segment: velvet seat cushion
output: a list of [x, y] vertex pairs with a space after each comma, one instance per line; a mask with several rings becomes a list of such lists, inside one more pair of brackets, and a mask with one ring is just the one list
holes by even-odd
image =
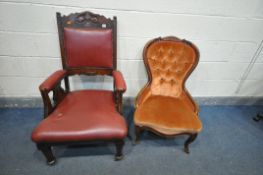
[[33, 130], [32, 135], [32, 140], [39, 143], [42, 142], [59, 142], [80, 141], [99, 140], [118, 139], [122, 139], [126, 137], [127, 133], [127, 128], [126, 123], [124, 119], [116, 110], [112, 91], [100, 90], [83, 90], [71, 92], [67, 95], [57, 107], [46, 119], [42, 120], [38, 126]]
[[175, 98], [167, 96], [150, 96], [147, 100], [136, 109], [134, 119], [135, 125], [140, 126], [145, 126], [153, 129], [163, 134], [170, 135], [178, 134], [183, 133], [197, 133], [201, 131], [202, 125], [200, 120], [196, 113], [195, 113], [190, 109], [189, 105], [185, 104], [184, 101], [179, 98]]

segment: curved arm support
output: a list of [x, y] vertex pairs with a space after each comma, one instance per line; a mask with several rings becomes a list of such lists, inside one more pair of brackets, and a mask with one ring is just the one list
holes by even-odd
[[54, 106], [58, 104], [64, 97], [66, 93], [61, 87], [61, 80], [66, 77], [67, 73], [65, 70], [58, 70], [51, 75], [39, 86], [39, 90], [40, 90], [44, 105], [44, 118], [46, 118], [54, 109], [51, 100], [48, 95], [50, 91], [53, 91], [53, 94]]
[[123, 97], [122, 99], [123, 93], [126, 91], [127, 87], [126, 89], [126, 84], [122, 74], [120, 71], [114, 70], [112, 73], [112, 74], [114, 81], [114, 91], [115, 101], [117, 106], [116, 106], [119, 113], [122, 114], [122, 109]]
[[112, 73], [112, 74], [114, 81], [114, 90], [117, 91], [121, 91], [123, 93], [125, 92], [127, 88], [126, 89], [126, 84], [122, 74], [120, 71], [114, 70]]
[[67, 74], [68, 73], [64, 70], [59, 70], [55, 72], [48, 77], [39, 87], [40, 91], [49, 91], [53, 90], [53, 89]]

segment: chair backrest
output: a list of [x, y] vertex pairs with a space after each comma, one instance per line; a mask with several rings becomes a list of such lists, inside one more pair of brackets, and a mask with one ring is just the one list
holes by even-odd
[[147, 69], [149, 81], [148, 86], [150, 86], [150, 90], [152, 95], [158, 95], [175, 97], [179, 97], [185, 89], [184, 85], [186, 80], [196, 66], [199, 60], [199, 53], [196, 47], [188, 41], [179, 39], [174, 37], [166, 37], [164, 38], [159, 38], [152, 40], [145, 46], [143, 55], [145, 64]]
[[104, 75], [105, 74], [110, 75], [115, 68], [116, 70], [116, 32], [117, 18], [113, 16], [113, 19], [107, 18], [103, 16], [86, 11], [87, 12], [77, 13], [71, 14], [67, 16], [63, 16], [59, 13], [57, 13], [57, 20], [59, 35], [61, 52], [62, 62], [63, 68], [67, 70], [69, 74], [88, 74], [93, 75], [100, 74]]

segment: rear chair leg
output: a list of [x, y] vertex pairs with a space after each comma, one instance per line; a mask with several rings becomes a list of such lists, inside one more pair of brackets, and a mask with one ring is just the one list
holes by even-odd
[[115, 161], [118, 161], [123, 159], [123, 155], [122, 150], [124, 145], [124, 141], [123, 140], [119, 140], [115, 142], [116, 148]]
[[140, 141], [140, 134], [142, 133], [142, 129], [138, 126], [135, 126], [135, 132], [136, 136], [135, 140], [135, 144], [138, 144]]
[[189, 138], [187, 139], [184, 145], [184, 150], [187, 154], [191, 153], [189, 151], [189, 144], [190, 144], [197, 138], [197, 134], [190, 134]]
[[132, 141], [132, 138], [130, 134], [130, 129], [129, 122], [126, 120], [127, 129], [128, 131], [127, 135], [128, 139]]
[[45, 144], [37, 144], [37, 148], [43, 153], [47, 160], [47, 164], [50, 165], [54, 165], [56, 161], [56, 160], [52, 152], [51, 147], [52, 146], [48, 146]]

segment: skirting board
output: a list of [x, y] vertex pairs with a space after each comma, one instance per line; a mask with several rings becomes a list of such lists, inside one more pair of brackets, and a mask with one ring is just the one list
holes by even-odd
[[[194, 98], [199, 105], [263, 105], [263, 97], [194, 97]], [[0, 97], [0, 108], [8, 108], [6, 107], [15, 108], [26, 108], [43, 107], [42, 99], [37, 97], [26, 98], [10, 97]], [[130, 97], [125, 97], [123, 101], [124, 101], [124, 105], [133, 106], [134, 104], [134, 98]]]

